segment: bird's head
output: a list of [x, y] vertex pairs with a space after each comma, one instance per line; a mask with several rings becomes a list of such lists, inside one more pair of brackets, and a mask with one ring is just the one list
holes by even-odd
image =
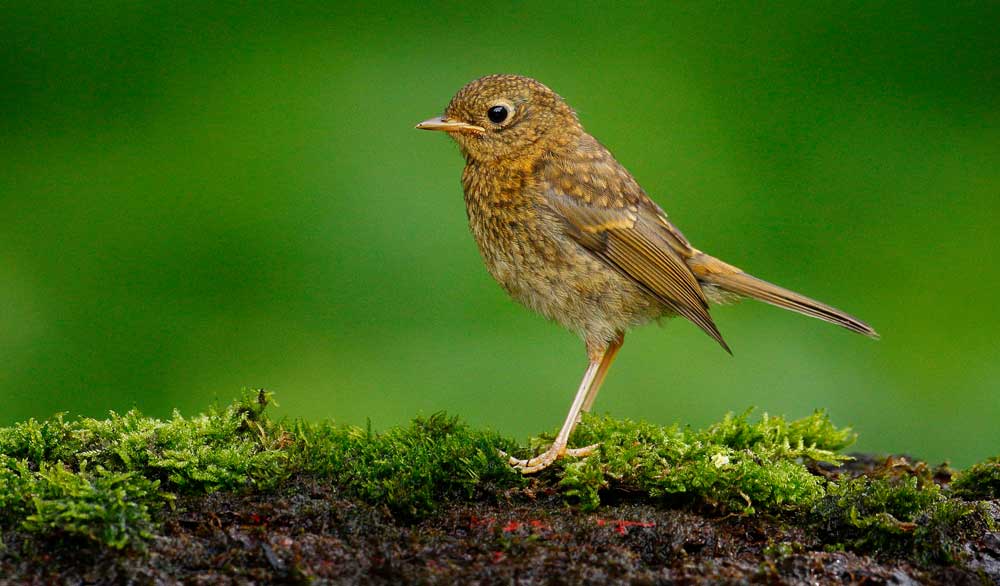
[[580, 126], [575, 113], [560, 96], [536, 80], [516, 75], [490, 75], [470, 82], [453, 97], [442, 116], [419, 123], [417, 129], [445, 131], [454, 138], [467, 158], [478, 161], [492, 161], [524, 158], [565, 143], [580, 132]]

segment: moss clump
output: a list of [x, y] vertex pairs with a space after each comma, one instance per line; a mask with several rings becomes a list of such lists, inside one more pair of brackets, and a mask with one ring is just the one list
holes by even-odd
[[31, 420], [0, 430], [0, 528], [16, 526], [33, 533], [72, 536], [118, 548], [139, 542], [154, 524], [153, 514], [173, 498], [174, 494], [200, 494], [217, 490], [270, 490], [297, 473], [331, 479], [346, 494], [386, 506], [401, 518], [416, 519], [433, 511], [437, 504], [455, 498], [467, 499], [483, 487], [508, 488], [527, 482], [496, 455], [499, 449], [514, 449], [514, 444], [494, 433], [474, 431], [444, 414], [416, 420], [409, 426], [378, 434], [354, 427], [340, 427], [331, 423], [277, 422], [265, 416], [269, 393], [250, 393], [227, 407], [188, 419], [177, 413], [168, 421], [145, 417], [135, 411], [101, 420], [85, 418], [70, 422], [60, 415], [43, 422]]
[[955, 495], [963, 498], [974, 499], [1000, 499], [1000, 455], [975, 465], [958, 475], [952, 485]]
[[599, 490], [606, 489], [645, 493], [652, 497], [677, 496], [747, 513], [762, 510], [772, 511], [810, 506], [824, 495], [823, 480], [810, 472], [804, 464], [809, 461], [837, 463], [847, 458], [836, 453], [855, 439], [850, 430], [836, 428], [822, 411], [796, 421], [765, 415], [758, 421], [751, 421], [748, 411], [740, 415], [727, 415], [723, 421], [704, 430], [661, 426], [597, 417], [586, 417], [574, 437], [577, 445], [600, 443], [597, 453], [587, 459], [564, 462], [561, 484], [568, 494], [578, 497], [585, 509], [599, 506]]
[[118, 549], [130, 545], [141, 545], [142, 540], [151, 536], [152, 527], [151, 509], [158, 509], [171, 496], [160, 491], [158, 481], [148, 479], [131, 472], [116, 473], [99, 466], [92, 470], [85, 466], [76, 472], [70, 471], [60, 463], [43, 463], [34, 471], [25, 460], [16, 460], [0, 453], [0, 527], [18, 523], [29, 532], [80, 537]]
[[173, 493], [202, 493], [210, 490], [273, 486], [288, 475], [281, 429], [263, 416], [267, 395], [248, 395], [226, 408], [188, 419], [176, 414], [167, 422], [145, 417], [134, 411], [102, 420], [83, 418], [69, 423], [60, 415], [43, 422], [31, 420], [0, 430], [0, 526], [19, 526], [28, 532], [80, 538], [116, 548], [140, 544], [154, 525], [153, 514], [173, 499]]
[[834, 549], [846, 547], [853, 550], [873, 553], [885, 556], [902, 556], [924, 563], [952, 563], [963, 555], [958, 545], [969, 535], [982, 533], [993, 521], [983, 503], [971, 503], [956, 499], [949, 499], [939, 485], [935, 484], [925, 466], [897, 465], [887, 466], [875, 472], [876, 476], [860, 476], [832, 482], [827, 487], [827, 494], [812, 510], [813, 519], [824, 540]]
[[848, 543], [851, 547], [872, 550], [894, 549], [898, 543], [910, 541], [909, 536], [915, 530], [917, 517], [942, 499], [941, 491], [935, 484], [923, 485], [915, 476], [898, 479], [874, 478], [862, 476], [829, 483], [827, 496], [815, 506], [813, 512], [827, 536]]
[[99, 467], [110, 472], [134, 472], [141, 476], [164, 482], [164, 488], [175, 492], [196, 493], [219, 489], [233, 489], [250, 486], [269, 487], [282, 480], [286, 472], [287, 453], [282, 449], [285, 438], [283, 430], [263, 414], [270, 397], [264, 393], [250, 393], [224, 409], [212, 409], [206, 414], [188, 419], [177, 413], [168, 421], [145, 417], [135, 410], [122, 415], [112, 412], [107, 420], [83, 418], [68, 423], [61, 414], [44, 422], [31, 420], [0, 430], [0, 454], [27, 463], [34, 472], [47, 463], [58, 463], [70, 470], [87, 474], [86, 469]]
[[151, 537], [153, 526], [150, 510], [158, 508], [170, 496], [158, 491], [159, 483], [133, 473], [115, 473], [99, 467], [89, 474], [86, 470], [74, 473], [57, 464], [53, 465], [44, 464], [34, 477], [31, 489], [33, 512], [24, 518], [23, 527], [30, 532], [81, 537], [119, 550], [130, 544], [141, 544], [142, 540]]
[[467, 500], [484, 488], [503, 489], [522, 485], [526, 480], [497, 455], [500, 449], [511, 450], [516, 444], [490, 432], [474, 431], [454, 417], [439, 413], [426, 418], [417, 418], [406, 428], [395, 428], [381, 434], [355, 427], [339, 427], [326, 423], [296, 422], [293, 436], [295, 440], [289, 448], [292, 464], [296, 471], [333, 480], [342, 491], [371, 503], [385, 504], [396, 515], [408, 520], [420, 518], [435, 510], [440, 503], [455, 499]]

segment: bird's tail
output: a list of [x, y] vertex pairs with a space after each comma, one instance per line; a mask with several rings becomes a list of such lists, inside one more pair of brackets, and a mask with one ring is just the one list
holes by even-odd
[[874, 338], [879, 338], [878, 333], [866, 323], [840, 310], [797, 293], [762, 280], [746, 273], [740, 269], [699, 251], [692, 257], [688, 259], [688, 264], [699, 281], [738, 295], [749, 297], [783, 308], [839, 325], [850, 330]]

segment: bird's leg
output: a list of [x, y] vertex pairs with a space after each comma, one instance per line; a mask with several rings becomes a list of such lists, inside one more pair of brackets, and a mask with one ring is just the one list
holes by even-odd
[[597, 446], [597, 444], [576, 449], [567, 449], [568, 440], [579, 419], [580, 414], [588, 397], [596, 396], [597, 391], [617, 350], [621, 345], [621, 336], [613, 344], [594, 345], [588, 344], [588, 353], [590, 362], [562, 427], [555, 440], [546, 452], [526, 460], [510, 457], [501, 451], [502, 457], [508, 457], [509, 463], [526, 474], [542, 470], [564, 455], [585, 456], [591, 453]]
[[[566, 452], [567, 445], [569, 436], [574, 428], [585, 397], [595, 379], [601, 362], [592, 360], [585, 373], [565, 421], [555, 440], [546, 452], [526, 460], [508, 457], [509, 463], [526, 474], [539, 471], [547, 467]], [[507, 456], [504, 452], [500, 452], [502, 456]]]
[[584, 400], [582, 407], [582, 412], [589, 412], [601, 387], [611, 365], [623, 343], [624, 339], [624, 334], [619, 332], [618, 336], [609, 343], [600, 360], [600, 366], [594, 382]]

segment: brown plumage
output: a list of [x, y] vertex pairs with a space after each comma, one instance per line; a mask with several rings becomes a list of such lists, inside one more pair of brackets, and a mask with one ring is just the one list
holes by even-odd
[[420, 123], [416, 128], [446, 131], [456, 140], [467, 162], [462, 178], [470, 227], [489, 272], [516, 300], [579, 334], [586, 343], [590, 363], [562, 429], [549, 450], [533, 459], [509, 461], [527, 473], [543, 469], [561, 455], [587, 455], [594, 447], [567, 450], [567, 442], [581, 410], [588, 411], [628, 328], [665, 316], [683, 315], [730, 351], [709, 312], [709, 303], [746, 296], [837, 324], [864, 335], [878, 337], [869, 325], [839, 310], [764, 281], [695, 249], [605, 147], [583, 129], [575, 113], [557, 94], [533, 79], [511, 75], [490, 75], [467, 84], [453, 97], [443, 116]]

